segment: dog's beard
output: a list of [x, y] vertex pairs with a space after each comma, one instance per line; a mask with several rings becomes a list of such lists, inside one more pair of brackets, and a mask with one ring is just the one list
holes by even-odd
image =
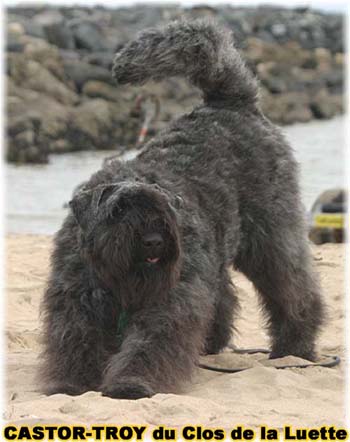
[[[174, 287], [179, 277], [181, 262], [181, 249], [178, 228], [175, 220], [166, 213], [154, 224], [150, 222], [145, 224], [145, 214], [133, 210], [120, 222], [114, 223], [109, 221], [97, 227], [91, 240], [89, 257], [90, 265], [105, 288], [111, 291], [123, 309], [135, 310], [151, 304], [157, 304], [166, 300], [172, 287]], [[146, 231], [156, 230], [160, 233], [163, 239], [162, 249], [147, 251], [141, 245], [142, 234]]]

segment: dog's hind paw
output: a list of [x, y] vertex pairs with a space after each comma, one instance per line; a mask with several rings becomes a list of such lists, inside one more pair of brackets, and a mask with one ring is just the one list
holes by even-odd
[[317, 358], [316, 353], [312, 350], [308, 350], [310, 351], [293, 351], [289, 352], [277, 351], [272, 351], [269, 356], [269, 359], [275, 359], [282, 358], [286, 356], [295, 356], [313, 362], [317, 360]]

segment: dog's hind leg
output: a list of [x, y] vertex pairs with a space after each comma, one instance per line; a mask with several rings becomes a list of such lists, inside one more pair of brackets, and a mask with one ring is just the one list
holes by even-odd
[[309, 248], [301, 221], [297, 218], [280, 220], [280, 224], [274, 228], [270, 223], [266, 223], [267, 228], [263, 235], [258, 229], [250, 230], [249, 239], [235, 260], [235, 266], [251, 280], [261, 297], [262, 304], [266, 310], [272, 344], [271, 357], [281, 357], [287, 355], [293, 355], [312, 360], [315, 359], [315, 339], [324, 320], [324, 308], [317, 281], [313, 273]]
[[206, 342], [205, 353], [208, 354], [218, 354], [224, 347], [228, 345], [231, 338], [234, 327], [233, 322], [236, 315], [239, 309], [238, 299], [235, 293], [235, 289], [228, 274], [227, 270], [225, 270], [218, 287], [217, 300], [215, 307], [215, 312], [212, 324], [209, 329]]

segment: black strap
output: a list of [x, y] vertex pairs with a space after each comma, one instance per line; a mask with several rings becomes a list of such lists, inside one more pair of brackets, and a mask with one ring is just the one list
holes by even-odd
[[[278, 366], [272, 366], [273, 368], [280, 369], [295, 368], [299, 368], [318, 367], [316, 366], [331, 368], [336, 366], [340, 364], [341, 360], [339, 356], [327, 355], [321, 355], [324, 357], [329, 358], [328, 361], [322, 362], [299, 364], [282, 365]], [[247, 370], [253, 367], [233, 368], [226, 368], [218, 367], [206, 364], [199, 363], [198, 366], [203, 369], [214, 371], [222, 373], [235, 373]], [[271, 352], [266, 349], [238, 349], [234, 348], [232, 353], [243, 354], [252, 354], [261, 353], [268, 354]]]

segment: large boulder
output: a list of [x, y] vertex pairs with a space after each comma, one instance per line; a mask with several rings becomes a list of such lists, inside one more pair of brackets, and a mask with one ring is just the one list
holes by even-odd
[[46, 40], [25, 36], [24, 38], [25, 46], [23, 51], [27, 59], [33, 60], [37, 62], [48, 70], [57, 78], [62, 82], [69, 86], [70, 89], [75, 90], [69, 83], [65, 75], [64, 70], [62, 58], [59, 50], [56, 46], [49, 44]]
[[83, 49], [91, 51], [102, 51], [107, 49], [104, 37], [99, 26], [95, 23], [88, 21], [82, 21], [78, 20], [70, 24], [74, 39], [77, 49]]
[[47, 39], [50, 43], [58, 47], [68, 49], [75, 49], [75, 42], [73, 34], [66, 21], [63, 15], [60, 11], [53, 9], [49, 9], [37, 15], [34, 18], [34, 22], [43, 29]]
[[60, 48], [69, 49], [75, 49], [75, 42], [73, 34], [70, 28], [64, 23], [52, 23], [45, 26], [44, 29], [47, 36], [48, 41], [53, 44]]
[[65, 73], [68, 79], [70, 79], [75, 85], [78, 91], [81, 92], [85, 83], [92, 80], [97, 81], [101, 81], [110, 84], [115, 84], [110, 71], [100, 66], [93, 65], [78, 59], [64, 58], [63, 63]]
[[47, 94], [58, 101], [60, 103], [70, 105], [76, 103], [78, 99], [77, 95], [62, 82], [51, 73], [47, 68], [36, 61], [20, 54], [13, 53], [8, 55], [8, 66], [7, 64], [8, 73], [11, 77], [14, 83], [23, 88]]
[[330, 94], [338, 95], [342, 95], [344, 88], [344, 71], [343, 67], [336, 66], [331, 69], [325, 72], [321, 73], [320, 77]]
[[324, 88], [311, 98], [310, 108], [313, 114], [314, 118], [321, 119], [328, 119], [343, 111], [343, 97], [339, 95], [331, 95], [326, 88]]
[[[24, 162], [47, 162], [48, 154], [52, 151], [52, 143], [61, 139], [65, 139], [67, 131], [67, 126], [70, 119], [70, 108], [60, 103], [53, 98], [43, 93], [38, 92], [20, 87], [9, 78], [7, 84], [8, 95], [7, 102], [7, 158], [9, 161]], [[67, 151], [73, 150], [68, 146]]]
[[118, 144], [117, 139], [120, 143], [124, 141], [123, 126], [122, 122], [128, 120], [128, 111], [121, 106], [112, 104], [105, 100], [101, 99], [91, 99], [72, 109], [67, 135], [77, 150], [98, 149], [114, 149]]
[[16, 24], [14, 25], [20, 24], [24, 30], [25, 34], [31, 36], [39, 38], [46, 38], [46, 36], [43, 27], [32, 19], [19, 14], [8, 13], [6, 17], [7, 21], [9, 25]]
[[7, 29], [6, 50], [9, 52], [22, 52], [24, 48], [25, 45], [23, 40], [25, 32], [24, 28], [21, 23], [15, 22], [8, 24]]
[[36, 163], [46, 163], [48, 159], [48, 153], [45, 147], [39, 145], [38, 136], [40, 129], [40, 118], [32, 113], [31, 115], [25, 114], [9, 119], [8, 126], [7, 149], [7, 160], [12, 162], [25, 163], [31, 162]]

